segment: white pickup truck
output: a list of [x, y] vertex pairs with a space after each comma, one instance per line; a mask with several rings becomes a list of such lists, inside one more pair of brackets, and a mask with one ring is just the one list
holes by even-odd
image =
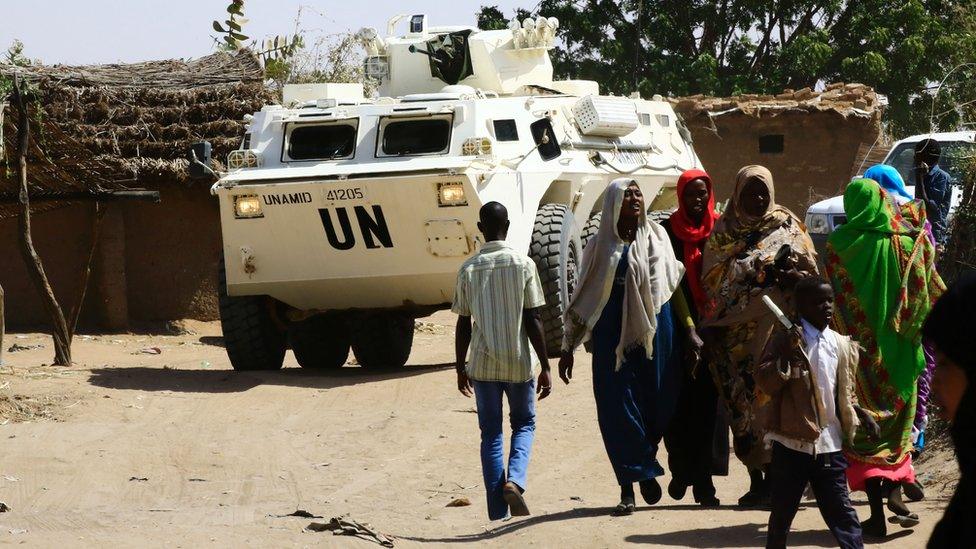
[[[937, 133], [911, 136], [895, 143], [883, 162], [896, 168], [908, 185], [913, 182], [911, 175], [914, 159], [914, 150], [915, 144], [927, 138], [935, 139], [940, 143], [942, 152], [939, 166], [948, 172], [955, 183], [960, 180], [960, 169], [956, 161], [958, 157], [972, 151], [976, 145], [976, 132], [969, 131], [965, 132]], [[845, 222], [847, 218], [843, 206], [843, 196], [837, 196], [812, 204], [807, 211], [805, 222], [822, 262], [826, 254], [826, 243], [830, 233]], [[961, 200], [962, 190], [958, 185], [953, 185], [949, 216], [951, 216]], [[909, 185], [906, 190], [914, 196], [914, 186]], [[861, 171], [871, 167], [864, 165]]]

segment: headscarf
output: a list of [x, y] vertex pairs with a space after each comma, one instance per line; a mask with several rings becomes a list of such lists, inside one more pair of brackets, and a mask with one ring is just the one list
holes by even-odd
[[[775, 189], [771, 172], [763, 166], [757, 165], [750, 165], [744, 167], [737, 173], [732, 197], [726, 212], [719, 220], [715, 228], [715, 233], [726, 232], [743, 234], [754, 231], [762, 231], [780, 226], [788, 218], [793, 215], [788, 209], [777, 204], [775, 198]], [[757, 179], [766, 186], [769, 196], [769, 202], [766, 211], [757, 217], [750, 216], [745, 210], [742, 203], [741, 196], [748, 182], [753, 179]]]
[[858, 396], [867, 409], [875, 413], [882, 428], [882, 437], [877, 442], [859, 433], [852, 448], [863, 462], [899, 464], [911, 447], [910, 438], [916, 398], [916, 381], [925, 364], [921, 341], [921, 327], [933, 304], [946, 288], [934, 268], [935, 251], [925, 234], [902, 217], [884, 190], [874, 180], [861, 178], [850, 182], [844, 194], [844, 206], [848, 221], [832, 233], [828, 241], [828, 273], [837, 292], [836, 302], [840, 311], [839, 324], [867, 350], [861, 354], [857, 375]]
[[914, 197], [908, 193], [902, 177], [896, 168], [892, 166], [884, 164], [877, 164], [868, 169], [864, 174], [864, 178], [870, 179], [876, 182], [891, 195], [896, 195], [909, 201], [914, 200]]
[[[706, 310], [707, 298], [702, 282], [702, 267], [703, 255], [701, 249], [702, 245], [711, 233], [719, 216], [715, 211], [715, 201], [711, 178], [704, 170], [692, 169], [684, 172], [677, 181], [678, 208], [670, 217], [670, 226], [676, 238], [683, 243], [682, 256], [691, 295], [698, 311]], [[703, 180], [707, 186], [709, 195], [702, 219], [697, 223], [693, 221], [685, 207], [683, 198], [685, 189], [689, 183], [698, 179]]]
[[610, 183], [604, 198], [602, 216], [598, 231], [583, 252], [580, 280], [565, 314], [565, 332], [563, 351], [571, 351], [588, 338], [609, 299], [619, 261], [626, 248], [628, 255], [628, 266], [624, 290], [622, 331], [616, 353], [618, 370], [622, 364], [626, 353], [642, 346], [649, 359], [652, 355], [654, 338], [657, 328], [657, 315], [679, 285], [685, 269], [676, 258], [665, 230], [658, 224], [648, 220], [645, 212], [641, 212], [635, 239], [628, 247], [616, 230], [625, 191], [635, 180], [628, 178], [619, 178]]
[[[718, 220], [706, 246], [703, 261], [703, 285], [707, 293], [708, 306], [705, 312], [705, 325], [718, 326], [729, 326], [756, 320], [771, 315], [757, 295], [753, 295], [751, 281], [754, 277], [753, 269], [756, 263], [771, 263], [782, 244], [790, 244], [798, 270], [817, 274], [816, 255], [813, 244], [802, 223], [789, 209], [776, 204], [772, 173], [763, 166], [751, 165], [743, 168], [738, 172], [730, 204]], [[765, 212], [756, 217], [751, 216], [744, 210], [741, 197], [748, 181], [757, 178], [767, 187], [770, 200]], [[763, 289], [762, 294], [768, 295], [783, 308], [786, 298], [777, 286]]]

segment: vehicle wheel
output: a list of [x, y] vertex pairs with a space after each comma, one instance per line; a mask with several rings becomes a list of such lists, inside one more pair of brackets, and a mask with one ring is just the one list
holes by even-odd
[[564, 327], [563, 315], [570, 296], [575, 290], [578, 279], [578, 265], [581, 247], [578, 229], [572, 214], [566, 206], [561, 204], [549, 204], [541, 207], [537, 214], [529, 254], [536, 264], [546, 299], [542, 312], [547, 348], [550, 358], [558, 357], [561, 349]]
[[293, 324], [289, 327], [289, 337], [292, 349], [297, 361], [302, 368], [319, 369], [334, 369], [341, 368], [345, 363], [348, 357], [350, 346], [348, 323], [344, 317], [319, 315]]
[[598, 232], [602, 217], [602, 212], [597, 212], [592, 215], [584, 226], [581, 233], [581, 250], [585, 250], [587, 244]]
[[408, 360], [412, 346], [414, 334], [414, 319], [408, 316], [393, 314], [375, 314], [363, 316], [353, 323], [352, 338], [352, 349], [358, 363], [365, 368], [374, 369], [390, 369], [402, 367]]
[[276, 370], [281, 369], [286, 349], [286, 334], [275, 321], [273, 315], [274, 300], [266, 296], [228, 296], [226, 290], [226, 273], [223, 258], [219, 264], [218, 286], [219, 309], [225, 349], [234, 369], [243, 371], [264, 370]]
[[648, 210], [647, 215], [648, 220], [656, 222], [660, 224], [669, 219], [675, 209], [668, 210]]

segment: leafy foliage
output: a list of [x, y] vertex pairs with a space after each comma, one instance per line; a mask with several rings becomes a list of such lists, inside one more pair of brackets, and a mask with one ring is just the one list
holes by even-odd
[[310, 33], [303, 28], [302, 23], [307, 10], [316, 11], [306, 6], [299, 7], [295, 20], [294, 30], [290, 38], [286, 35], [278, 35], [258, 43], [253, 40], [249, 45], [242, 42], [249, 38], [240, 32], [247, 20], [243, 18], [244, 0], [234, 0], [227, 9], [229, 16], [226, 29], [216, 21], [212, 22], [215, 31], [225, 34], [221, 47], [235, 50], [249, 46], [263, 61], [267, 78], [273, 88], [280, 93], [285, 84], [293, 83], [340, 82], [363, 82], [362, 53], [358, 42], [351, 33], [323, 35]]
[[950, 237], [946, 247], [945, 254], [939, 266], [939, 271], [949, 284], [962, 274], [968, 272], [976, 272], [976, 151], [972, 151], [968, 156], [957, 161], [962, 173], [961, 181], [957, 182], [963, 186], [962, 200], [959, 206], [953, 214]]
[[[0, 58], [0, 65], [9, 65], [21, 67], [28, 67], [38, 62], [24, 55], [24, 44], [16, 38]], [[5, 76], [0, 76], [0, 100], [7, 98], [13, 90], [13, 78]], [[32, 96], [32, 87], [29, 83], [25, 83], [27, 87], [28, 96]]]
[[215, 31], [223, 36], [223, 46], [230, 50], [238, 50], [244, 47], [244, 43], [250, 38], [242, 32], [243, 27], [248, 21], [244, 16], [244, 0], [232, 0], [226, 9], [228, 17], [224, 22], [225, 27], [218, 21], [213, 21], [212, 26]]
[[[778, 93], [785, 88], [797, 89], [833, 81], [862, 82], [889, 96], [889, 117], [895, 135], [928, 131], [933, 102], [930, 86], [962, 62], [976, 59], [976, 0], [540, 0], [531, 13], [558, 17], [560, 44], [552, 53], [557, 76], [597, 80], [607, 92], [680, 95], [705, 94], [722, 96], [745, 93]], [[976, 90], [961, 84], [976, 71], [964, 71], [935, 99], [937, 113], [948, 112], [935, 121], [937, 128], [954, 128], [964, 114], [953, 111], [952, 106], [976, 97]], [[477, 16], [482, 28], [505, 28], [508, 22], [496, 6], [484, 6]], [[518, 19], [530, 13], [519, 9]]]

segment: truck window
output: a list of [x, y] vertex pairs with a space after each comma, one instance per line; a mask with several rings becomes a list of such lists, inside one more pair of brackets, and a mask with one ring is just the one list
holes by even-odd
[[[961, 181], [960, 159], [973, 154], [975, 144], [962, 141], [940, 141], [941, 151], [939, 166], [948, 173], [955, 183]], [[914, 149], [915, 143], [903, 143], [889, 153], [883, 162], [896, 168], [908, 186], [915, 185], [916, 181], [913, 175], [914, 159]], [[871, 166], [864, 166], [864, 170]]]
[[309, 124], [296, 125], [288, 130], [287, 159], [282, 160], [327, 160], [350, 157], [354, 154], [357, 131], [357, 126], [349, 123]]
[[385, 119], [381, 125], [381, 153], [377, 156], [397, 156], [435, 154], [446, 154], [449, 150], [451, 134], [452, 120], [449, 115], [445, 117], [433, 117], [409, 119]]

